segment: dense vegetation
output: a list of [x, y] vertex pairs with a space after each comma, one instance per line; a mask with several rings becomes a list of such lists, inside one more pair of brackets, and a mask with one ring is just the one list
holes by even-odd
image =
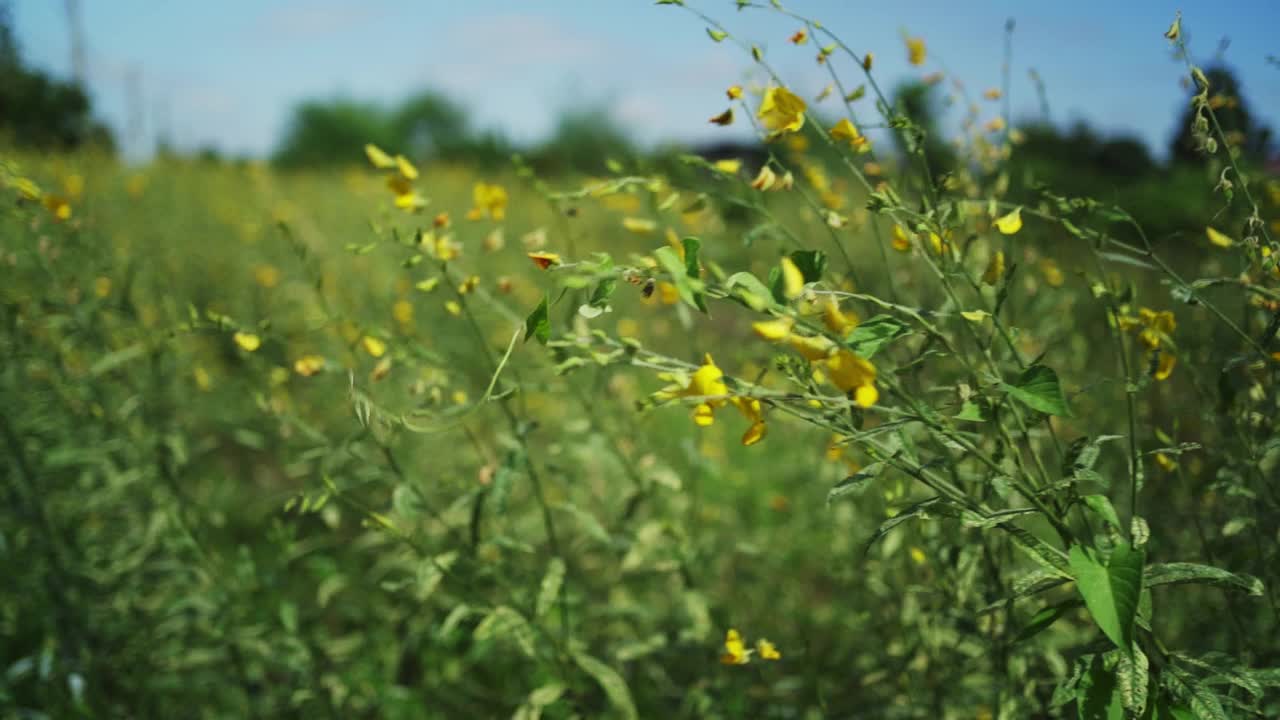
[[[1280, 427], [1279, 179], [1265, 174], [1269, 138], [1227, 71], [1197, 68], [1175, 22], [1166, 35], [1186, 60], [1190, 109], [1166, 166], [1135, 142], [1034, 123], [1011, 127], [1003, 86], [974, 101], [957, 143], [939, 136], [935, 76], [883, 95], [873, 61], [806, 17], [754, 5], [778, 17], [776, 51], [815, 53], [837, 88], [823, 104], [794, 96], [762, 51], [703, 16], [711, 42], [740, 43], [762, 86], [727, 88], [730, 110], [716, 121], [754, 124], [763, 142], [740, 153], [640, 155], [602, 116], [568, 117], [553, 142], [517, 153], [442, 97], [426, 93], [392, 110], [346, 101], [303, 105], [273, 164], [166, 157], [132, 168], [90, 141], [58, 154], [17, 131], [0, 161], [0, 488], [0, 709], [20, 717], [487, 717], [1262, 718], [1280, 715]], [[907, 38], [911, 63], [928, 68], [925, 41]], [[861, 132], [876, 123], [893, 130], [882, 148]]]

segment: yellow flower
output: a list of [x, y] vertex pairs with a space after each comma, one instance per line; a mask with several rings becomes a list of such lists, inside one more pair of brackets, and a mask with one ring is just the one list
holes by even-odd
[[1158, 360], [1156, 369], [1154, 373], [1154, 378], [1158, 381], [1162, 381], [1170, 377], [1176, 363], [1176, 358], [1168, 352], [1161, 352]]
[[1020, 213], [1021, 209], [1020, 207], [995, 220], [996, 227], [1001, 234], [1008, 235], [1015, 235], [1022, 227], [1022, 221]]
[[788, 132], [795, 132], [801, 129], [804, 123], [804, 114], [806, 107], [805, 101], [784, 87], [774, 86], [766, 90], [757, 116], [773, 137]]
[[741, 439], [741, 445], [750, 446], [756, 444], [766, 436], [767, 427], [763, 417], [762, 406], [759, 399], [737, 396], [731, 399], [733, 403], [750, 423], [748, 428]]
[[380, 358], [386, 353], [387, 347], [385, 342], [378, 338], [365, 335], [361, 342], [364, 349], [368, 354], [374, 358]]
[[112, 282], [111, 278], [105, 276], [96, 277], [94, 284], [94, 292], [97, 297], [102, 298], [106, 298], [110, 293], [112, 289]]
[[775, 661], [781, 659], [781, 654], [771, 642], [761, 637], [757, 642], [757, 650], [759, 657], [763, 660]]
[[873, 53], [868, 52], [864, 57], [861, 63], [864, 71], [868, 72], [872, 69], [874, 61], [874, 57]]
[[1041, 271], [1047, 284], [1052, 287], [1059, 287], [1063, 285], [1065, 280], [1063, 273], [1054, 260], [1050, 259], [1045, 259], [1040, 263], [1041, 267]]
[[59, 195], [51, 194], [47, 194], [42, 197], [42, 202], [46, 208], [57, 220], [62, 221], [69, 220], [72, 214], [72, 209], [69, 202], [66, 198]]
[[406, 158], [402, 155], [396, 155], [395, 160], [397, 168], [401, 176], [408, 180], [416, 180], [419, 176], [419, 172], [415, 166]]
[[756, 322], [752, 324], [753, 329], [758, 336], [767, 341], [774, 342], [779, 342], [785, 340], [790, 336], [792, 328], [794, 324], [794, 320], [789, 317], [784, 317], [773, 320]]
[[313, 376], [319, 373], [325, 367], [325, 359], [317, 355], [306, 355], [295, 361], [294, 368], [295, 372], [305, 377]]
[[212, 379], [208, 371], [201, 366], [196, 366], [193, 371], [193, 376], [196, 384], [199, 389], [206, 392], [212, 388]]
[[247, 352], [254, 352], [261, 346], [261, 340], [259, 336], [253, 333], [240, 331], [235, 333], [233, 337], [235, 343], [241, 348]]
[[1001, 90], [997, 88], [990, 88], [983, 92], [984, 98], [991, 101], [999, 100], [1002, 96]]
[[791, 43], [797, 45], [797, 46], [806, 44], [808, 40], [808, 34], [807, 29], [803, 28], [794, 33], [789, 39]]
[[836, 125], [831, 128], [830, 133], [833, 138], [837, 140], [846, 142], [860, 153], [870, 151], [870, 144], [866, 137], [860, 133], [854, 124], [847, 118], [842, 118]]
[[467, 295], [474, 291], [480, 284], [480, 277], [477, 275], [472, 275], [463, 280], [463, 281], [458, 287], [458, 293], [461, 295]]
[[791, 334], [786, 339], [789, 345], [798, 353], [811, 362], [822, 360], [828, 357], [835, 349], [835, 343], [828, 338], [820, 335], [806, 336]]
[[371, 164], [378, 169], [390, 169], [396, 167], [396, 161], [389, 155], [374, 144], [366, 144], [364, 148], [365, 153]]
[[908, 59], [910, 64], [914, 66], [921, 66], [925, 61], [927, 53], [925, 44], [922, 38], [907, 38], [906, 43], [908, 51]]
[[473, 202], [474, 206], [467, 215], [468, 219], [475, 220], [481, 219], [486, 215], [497, 222], [505, 219], [505, 212], [508, 202], [508, 196], [506, 190], [501, 186], [478, 181], [473, 188]]
[[832, 296], [828, 296], [823, 306], [823, 320], [828, 329], [842, 337], [858, 325], [859, 320], [856, 314], [847, 314], [841, 311], [838, 303]]
[[386, 378], [392, 367], [392, 358], [389, 356], [381, 359], [371, 372], [370, 377], [373, 382], [378, 382]]
[[1003, 251], [996, 251], [992, 256], [982, 277], [982, 281], [987, 284], [992, 286], [996, 285], [1005, 272], [1005, 257]]
[[718, 171], [730, 175], [736, 174], [741, 169], [741, 160], [737, 159], [723, 159], [713, 163], [713, 167]]
[[411, 325], [414, 315], [414, 307], [412, 303], [407, 300], [397, 300], [392, 307], [392, 315], [395, 321], [402, 325]]
[[1206, 234], [1210, 242], [1217, 247], [1228, 248], [1232, 246], [1234, 241], [1228, 236], [1212, 227], [1206, 227]]
[[527, 255], [540, 269], [546, 270], [552, 266], [561, 264], [562, 262], [560, 255], [556, 253], [543, 251], [528, 252]]
[[739, 85], [732, 85], [726, 91], [727, 98], [731, 100], [737, 100], [742, 98], [743, 94], [743, 88]]
[[910, 557], [917, 565], [923, 565], [927, 560], [927, 556], [921, 548], [913, 546], [909, 550]]
[[842, 347], [832, 356], [825, 361], [827, 373], [832, 383], [846, 393], [853, 392], [855, 402], [862, 407], [872, 407], [878, 399], [878, 392], [874, 384], [876, 377], [876, 369], [869, 361]]
[[705, 427], [714, 423], [714, 409], [725, 404], [726, 399], [719, 396], [728, 396], [728, 389], [723, 379], [723, 372], [714, 362], [710, 354], [706, 354], [702, 365], [692, 375], [687, 386], [682, 389], [674, 388], [677, 396], [699, 398], [700, 402], [694, 407], [693, 418], [696, 425]]
[[761, 167], [759, 172], [751, 184], [751, 188], [763, 191], [771, 190], [777, 181], [777, 174], [767, 165]]
[[721, 656], [720, 662], [727, 665], [740, 665], [749, 663], [749, 653], [739, 633], [736, 629], [729, 629], [726, 634], [725, 644], [724, 642], [725, 651]]
[[268, 264], [260, 264], [255, 267], [254, 272], [255, 280], [259, 286], [268, 289], [275, 287], [278, 283], [280, 278], [280, 272], [275, 266]]
[[910, 242], [909, 237], [901, 225], [895, 224], [892, 230], [892, 237], [891, 246], [896, 250], [902, 252], [908, 252], [910, 249]]
[[1166, 472], [1172, 472], [1176, 470], [1178, 466], [1176, 462], [1167, 455], [1163, 453], [1156, 453], [1155, 458], [1156, 463]]
[[781, 268], [783, 283], [783, 294], [788, 299], [794, 299], [802, 293], [804, 285], [804, 278], [801, 271], [789, 257], [784, 257], [781, 261]]
[[622, 221], [623, 227], [630, 232], [638, 234], [648, 234], [654, 232], [657, 228], [657, 223], [650, 219], [634, 217], [625, 217]]

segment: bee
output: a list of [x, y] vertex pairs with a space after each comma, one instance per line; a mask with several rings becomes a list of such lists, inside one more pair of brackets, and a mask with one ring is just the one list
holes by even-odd
[[642, 286], [641, 292], [643, 297], [647, 299], [653, 295], [656, 287], [656, 280], [650, 277], [646, 277], [635, 271], [629, 271], [623, 275], [625, 281], [633, 285]]
[[648, 278], [645, 283], [642, 289], [642, 296], [646, 299], [650, 298], [654, 293], [656, 286], [656, 280], [652, 278]]

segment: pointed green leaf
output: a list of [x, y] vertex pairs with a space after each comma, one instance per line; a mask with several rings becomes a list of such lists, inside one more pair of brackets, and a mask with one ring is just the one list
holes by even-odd
[[1127, 652], [1133, 648], [1133, 624], [1141, 594], [1144, 553], [1125, 544], [1116, 545], [1105, 565], [1095, 557], [1094, 553], [1080, 546], [1073, 546], [1069, 553], [1070, 566], [1077, 583], [1077, 587], [1095, 621], [1107, 637], [1119, 647]]
[[1005, 390], [1013, 397], [1032, 409], [1051, 415], [1070, 416], [1057, 374], [1047, 366], [1036, 364], [1027, 368], [1013, 384], [1004, 384]]
[[525, 343], [531, 338], [536, 339], [539, 343], [545, 345], [550, 337], [549, 306], [548, 298], [545, 294], [540, 303], [527, 318], [525, 324]]
[[591, 656], [578, 652], [573, 654], [573, 658], [576, 664], [596, 681], [604, 691], [612, 706], [617, 710], [619, 715], [627, 720], [635, 720], [639, 717], [630, 692], [623, 678], [611, 667], [605, 663]]

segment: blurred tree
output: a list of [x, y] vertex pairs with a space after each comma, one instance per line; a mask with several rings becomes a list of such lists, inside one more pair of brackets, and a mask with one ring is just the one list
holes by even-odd
[[[1224, 65], [1216, 65], [1204, 71], [1209, 83], [1209, 101], [1225, 136], [1240, 147], [1246, 159], [1256, 162], [1262, 162], [1268, 153], [1271, 137], [1271, 129], [1256, 122], [1243, 95], [1241, 86], [1233, 72]], [[1178, 121], [1177, 133], [1170, 146], [1170, 156], [1174, 162], [1198, 162], [1205, 156], [1198, 148], [1193, 131], [1193, 123], [1196, 111], [1189, 100]]]
[[115, 146], [111, 132], [103, 125], [93, 120], [90, 98], [79, 85], [59, 81], [24, 65], [12, 29], [12, 14], [8, 2], [0, 2], [0, 85], [0, 139], [19, 145], [43, 149], [71, 149], [90, 144], [112, 152]]
[[598, 173], [606, 170], [606, 163], [609, 159], [622, 160], [633, 156], [636, 151], [625, 130], [618, 125], [606, 108], [596, 108], [583, 110], [567, 110], [560, 115], [550, 138], [541, 145], [530, 151], [530, 159], [540, 170], [553, 172], [574, 171], [589, 173]]
[[459, 105], [441, 94], [431, 91], [422, 91], [402, 102], [390, 116], [390, 131], [396, 139], [396, 149], [414, 158], [438, 157], [447, 155], [466, 145], [469, 139], [467, 114]]
[[358, 161], [363, 157], [361, 148], [367, 143], [373, 143], [392, 151], [401, 151], [398, 138], [383, 110], [375, 105], [343, 99], [305, 101], [295, 108], [284, 139], [274, 154], [273, 161], [284, 167], [316, 166]]

